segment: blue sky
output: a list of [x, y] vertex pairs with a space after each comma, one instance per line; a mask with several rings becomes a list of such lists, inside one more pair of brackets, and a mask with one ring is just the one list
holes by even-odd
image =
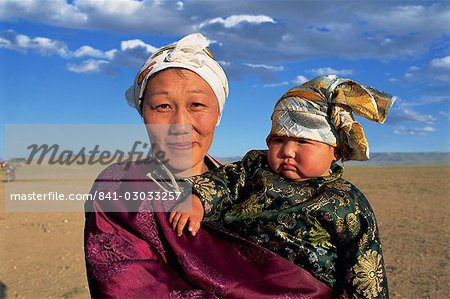
[[135, 72], [154, 50], [193, 32], [202, 32], [212, 41], [211, 50], [224, 67], [230, 79], [230, 96], [227, 102], [221, 124], [217, 130], [211, 153], [219, 157], [241, 155], [251, 148], [265, 148], [265, 138], [270, 129], [270, 113], [277, 99], [289, 88], [319, 75], [334, 74], [352, 79], [396, 95], [398, 99], [386, 123], [381, 125], [361, 120], [373, 152], [425, 152], [450, 150], [450, 4], [445, 1], [176, 1], [154, 0], [150, 1], [40, 0], [16, 1], [0, 0], [0, 158], [4, 149], [4, 124], [138, 124], [142, 121], [137, 112], [126, 104], [124, 93], [134, 80]]

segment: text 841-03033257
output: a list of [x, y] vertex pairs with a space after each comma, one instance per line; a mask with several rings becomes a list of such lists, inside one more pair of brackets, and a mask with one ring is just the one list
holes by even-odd
[[135, 191], [133, 192], [126, 192], [122, 193], [118, 192], [97, 192], [93, 193], [92, 200], [120, 200], [122, 199], [127, 200], [169, 200], [173, 201], [174, 200], [178, 200], [182, 192], [171, 191], [159, 192], [141, 192]]

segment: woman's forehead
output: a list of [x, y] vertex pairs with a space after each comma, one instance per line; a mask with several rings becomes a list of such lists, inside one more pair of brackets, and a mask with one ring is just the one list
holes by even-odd
[[[166, 85], [170, 86], [175, 84], [179, 84], [179, 81], [182, 80], [189, 81], [189, 85], [194, 85], [198, 86], [197, 90], [201, 87], [211, 89], [211, 92], [213, 92], [208, 83], [200, 76], [194, 72], [190, 70], [179, 68], [169, 68], [156, 73], [150, 77], [147, 83], [147, 86], [152, 85], [152, 88], [156, 88], [160, 85]], [[151, 84], [156, 82], [157, 84]]]
[[200, 76], [194, 72], [186, 69], [178, 68], [172, 68], [161, 71], [155, 74], [148, 80], [145, 92], [144, 93], [144, 98], [149, 95], [171, 94], [176, 88], [182, 87], [185, 93], [196, 95], [206, 95], [217, 101], [215, 93], [207, 82]]
[[152, 78], [172, 77], [176, 77], [189, 79], [194, 78], [198, 78], [206, 82], [203, 78], [193, 71], [188, 69], [182, 68], [176, 68], [172, 67], [160, 71], [150, 76], [149, 80], [154, 79]]

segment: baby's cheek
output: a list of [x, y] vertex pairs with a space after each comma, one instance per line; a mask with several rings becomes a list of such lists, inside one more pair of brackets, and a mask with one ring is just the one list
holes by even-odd
[[276, 172], [276, 170], [280, 164], [277, 158], [276, 159], [276, 154], [272, 148], [272, 151], [270, 147], [269, 146], [268, 157], [268, 163], [271, 169]]

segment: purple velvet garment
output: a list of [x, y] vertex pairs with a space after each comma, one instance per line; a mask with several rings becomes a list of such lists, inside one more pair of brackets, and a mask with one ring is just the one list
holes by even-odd
[[[102, 212], [109, 209], [106, 204], [121, 205], [121, 202], [92, 201], [86, 203], [86, 210], [96, 211], [86, 213], [85, 234], [85, 250], [87, 271], [90, 290], [93, 297], [108, 298], [299, 298], [331, 298], [331, 289], [301, 268], [271, 252], [238, 236], [211, 225], [204, 224], [195, 237], [185, 234], [181, 237], [177, 237], [168, 220], [168, 214], [164, 212], [150, 212], [147, 206], [151, 204], [162, 204], [161, 200], [138, 202], [137, 212]], [[100, 174], [90, 192], [155, 191], [161, 189], [152, 182], [145, 179], [145, 173], [142, 168], [134, 165], [127, 171], [124, 166], [115, 164], [109, 167]], [[140, 181], [128, 182], [130, 178], [142, 177]]]

